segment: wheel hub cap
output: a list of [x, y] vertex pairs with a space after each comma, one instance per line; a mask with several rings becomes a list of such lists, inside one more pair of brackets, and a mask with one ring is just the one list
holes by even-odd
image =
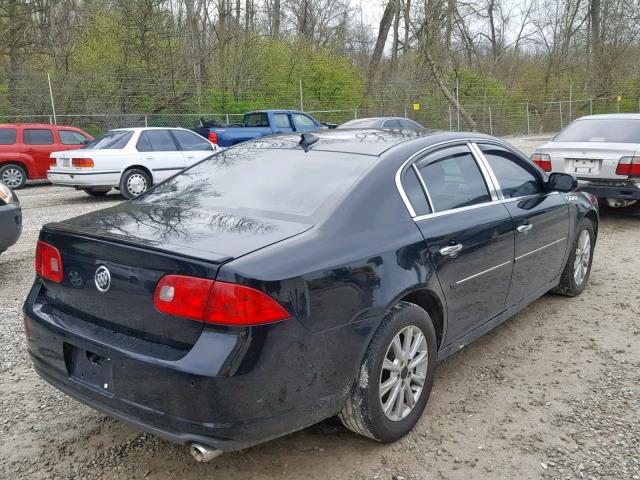
[[400, 421], [411, 413], [421, 396], [428, 369], [428, 349], [426, 339], [421, 329], [415, 326], [407, 326], [396, 335], [388, 347], [383, 363], [379, 382], [379, 398], [382, 409], [386, 417], [393, 421]]
[[147, 188], [147, 183], [145, 178], [141, 175], [135, 174], [128, 178], [127, 184], [129, 191], [134, 195], [139, 195], [145, 192]]
[[582, 230], [578, 239], [575, 253], [574, 268], [574, 280], [577, 285], [581, 285], [585, 279], [589, 266], [591, 251], [590, 233], [586, 230]]
[[22, 174], [20, 171], [14, 168], [9, 168], [4, 171], [2, 176], [2, 180], [4, 184], [11, 188], [14, 188], [20, 185], [23, 181]]

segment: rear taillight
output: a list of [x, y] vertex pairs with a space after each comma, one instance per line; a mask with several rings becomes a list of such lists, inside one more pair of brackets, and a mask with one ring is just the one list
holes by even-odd
[[59, 250], [53, 246], [43, 241], [38, 241], [36, 249], [36, 272], [44, 278], [53, 282], [60, 283], [64, 279], [61, 257]]
[[551, 172], [552, 168], [550, 156], [547, 154], [535, 153], [531, 156], [531, 160], [537, 165], [545, 172]]
[[619, 161], [616, 170], [616, 175], [635, 176], [640, 176], [640, 157], [635, 156], [633, 157], [622, 157]]
[[72, 158], [72, 166], [74, 167], [83, 168], [87, 168], [94, 167], [94, 163], [93, 159], [89, 158]]
[[208, 135], [208, 139], [211, 143], [216, 144], [218, 144], [218, 140], [217, 133], [213, 132], [209, 132]]
[[57, 159], [55, 158], [50, 158], [50, 166], [56, 166], [57, 164]]
[[245, 286], [199, 278], [175, 275], [168, 275], [161, 278], [156, 287], [154, 298], [154, 303], [157, 310], [170, 315], [182, 317], [213, 324], [240, 326], [250, 326], [276, 322], [292, 316], [275, 300], [261, 291]]

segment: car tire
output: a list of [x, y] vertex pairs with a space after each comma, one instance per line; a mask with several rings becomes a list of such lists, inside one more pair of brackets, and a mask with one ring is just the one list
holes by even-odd
[[126, 199], [131, 199], [136, 197], [147, 191], [152, 185], [149, 175], [144, 170], [134, 168], [124, 172], [121, 178], [119, 190]]
[[109, 194], [110, 189], [107, 190], [103, 189], [84, 189], [84, 192], [91, 196], [96, 197], [100, 197], [105, 196], [108, 192]]
[[25, 169], [21, 165], [15, 164], [5, 164], [0, 167], [0, 181], [12, 189], [15, 190], [22, 188], [26, 183], [28, 177]]
[[[576, 237], [572, 246], [572, 249], [564, 269], [558, 286], [553, 291], [559, 294], [572, 297], [579, 295], [583, 292], [588, 282], [591, 269], [595, 242], [595, 233], [593, 224], [589, 218], [583, 218], [579, 224]], [[588, 235], [588, 242], [584, 239]], [[588, 251], [584, 250], [588, 245]]]
[[[427, 403], [435, 375], [437, 360], [437, 343], [433, 324], [427, 312], [415, 304], [404, 302], [400, 302], [385, 316], [373, 337], [364, 356], [358, 375], [339, 417], [345, 427], [354, 432], [381, 442], [393, 442], [407, 434], [417, 423]], [[411, 357], [414, 361], [426, 352], [426, 359], [411, 370], [411, 359], [407, 360], [407, 356], [397, 355], [393, 344], [398, 337], [401, 347], [408, 337], [413, 344], [419, 332], [422, 336], [415, 356]], [[395, 372], [383, 367], [383, 362], [385, 366], [393, 365]], [[391, 406], [390, 412], [385, 412], [385, 407]], [[395, 403], [392, 396], [398, 387], [399, 391], [395, 393]], [[399, 353], [404, 353], [407, 348], [401, 348]], [[409, 390], [415, 395], [410, 397]]]

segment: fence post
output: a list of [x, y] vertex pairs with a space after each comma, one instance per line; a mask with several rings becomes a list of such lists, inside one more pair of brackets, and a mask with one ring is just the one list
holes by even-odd
[[404, 117], [407, 118], [407, 108], [405, 105], [404, 110]]
[[569, 122], [573, 121], [572, 120], [572, 102], [573, 80], [571, 77], [570, 81], [569, 92]]
[[226, 114], [226, 123], [228, 124], [230, 123], [229, 118], [229, 114]]
[[530, 129], [530, 123], [529, 110], [528, 103], [526, 103], [526, 111], [527, 129], [527, 135], [529, 135], [531, 134]]
[[449, 124], [449, 128], [451, 132], [453, 130], [452, 119], [451, 106], [449, 106], [448, 108]]
[[148, 115], [145, 115], [144, 118], [144, 123], [145, 127], [148, 127]]
[[489, 104], [488, 107], [489, 122], [490, 130], [490, 134], [493, 135], [492, 117], [492, 114], [491, 107]]
[[53, 119], [51, 115], [49, 115], [49, 124], [52, 125], [53, 125]]
[[560, 123], [560, 127], [562, 130], [563, 126], [563, 120], [562, 105], [562, 101], [559, 101], [559, 105]]
[[300, 111], [304, 112], [303, 101], [303, 92], [302, 81], [303, 80], [299, 79], [299, 84], [300, 102]]
[[358, 108], [354, 109], [354, 119], [357, 119], [358, 117], [358, 109], [356, 109]]

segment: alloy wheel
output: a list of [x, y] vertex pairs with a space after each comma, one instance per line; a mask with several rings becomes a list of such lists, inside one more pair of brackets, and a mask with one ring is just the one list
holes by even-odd
[[1, 181], [7, 186], [11, 188], [15, 188], [20, 186], [24, 182], [23, 174], [18, 168], [9, 167], [3, 171]]
[[401, 330], [393, 339], [387, 350], [382, 367], [379, 386], [379, 397], [382, 410], [388, 419], [394, 421], [400, 421], [409, 415], [418, 401], [423, 390], [428, 368], [428, 348], [425, 336], [420, 327], [409, 325]]
[[591, 251], [591, 244], [589, 231], [585, 229], [580, 234], [576, 247], [574, 265], [574, 280], [577, 285], [581, 285], [585, 278], [588, 271]]

